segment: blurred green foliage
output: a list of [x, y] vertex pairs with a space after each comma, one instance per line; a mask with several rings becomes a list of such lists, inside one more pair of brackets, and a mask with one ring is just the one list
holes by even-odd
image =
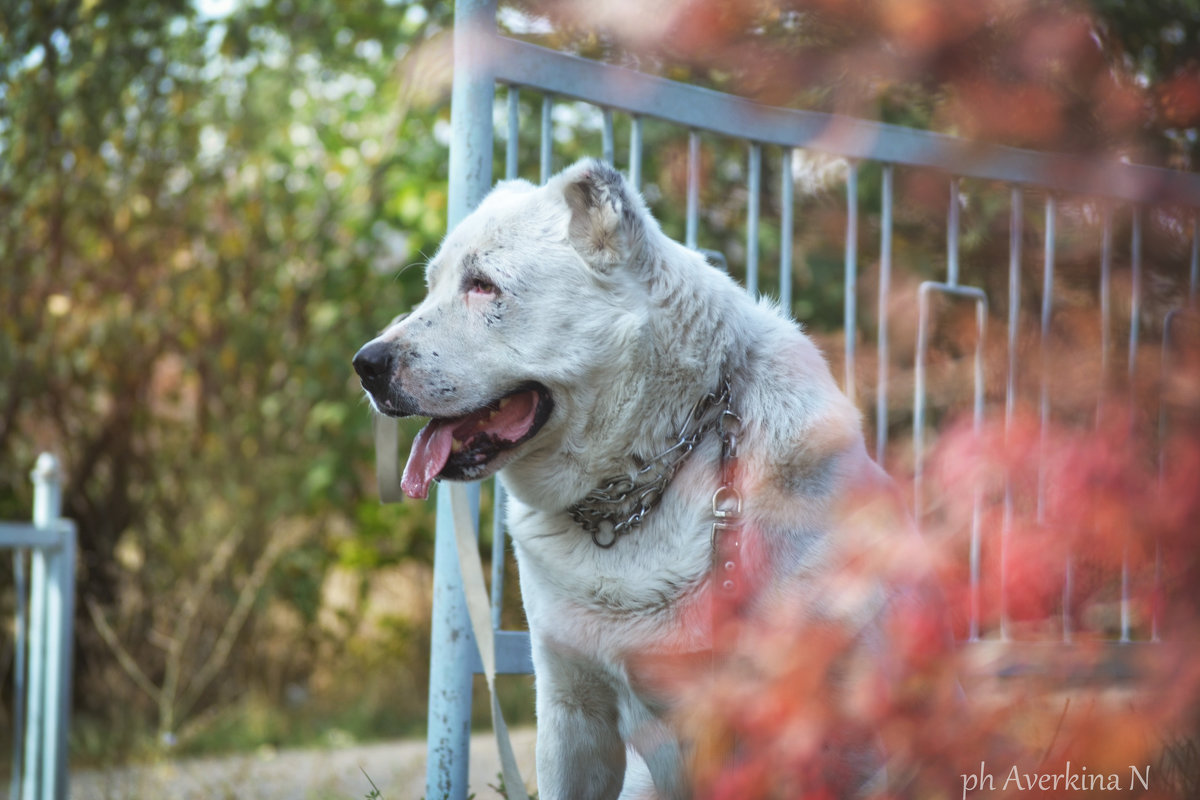
[[[55, 450], [66, 464], [65, 514], [78, 521], [81, 545], [79, 699], [86, 712], [130, 694], [83, 609], [90, 602], [112, 613], [115, 632], [154, 684], [161, 684], [170, 647], [153, 638], [188, 636], [179, 694], [206, 658], [267, 544], [289, 521], [304, 520], [306, 532], [278, 558], [265, 595], [315, 619], [324, 571], [334, 563], [375, 566], [429, 553], [429, 512], [423, 505], [381, 506], [373, 492], [371, 419], [349, 367], [350, 356], [385, 322], [420, 299], [422, 270], [405, 268], [436, 248], [445, 224], [445, 149], [435, 131], [446, 124], [449, 60], [442, 31], [451, 14], [448, 3], [286, 2], [237, 5], [123, 2], [93, 2], [22, 2], [0, 15], [0, 416], [0, 518], [22, 518], [29, 509], [28, 470], [39, 450]], [[204, 591], [207, 609], [184, 624], [199, 569], [227, 539], [236, 551]], [[216, 683], [195, 708], [210, 706], [233, 690]], [[230, 664], [236, 675], [253, 674], [254, 663]], [[258, 614], [251, 614], [243, 637], [251, 636]]]

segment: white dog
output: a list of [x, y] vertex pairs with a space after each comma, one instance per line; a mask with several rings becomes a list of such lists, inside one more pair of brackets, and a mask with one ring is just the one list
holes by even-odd
[[718, 619], [761, 620], [768, 611], [841, 626], [866, 643], [889, 596], [874, 582], [861, 581], [848, 593], [828, 579], [844, 563], [860, 493], [885, 486], [887, 479], [865, 452], [857, 409], [839, 390], [815, 345], [771, 303], [757, 301], [699, 254], [667, 238], [622, 176], [605, 163], [584, 160], [537, 187], [523, 181], [501, 182], [448, 237], [427, 267], [428, 297], [359, 351], [354, 365], [378, 413], [432, 417], [415, 440], [402, 483], [409, 496], [425, 497], [434, 479], [473, 480], [499, 473], [511, 497], [507, 511], [533, 647], [537, 694], [537, 783], [542, 800], [630, 797], [640, 791], [626, 774], [627, 749], [641, 756], [657, 797], [690, 797], [687, 764], [691, 740], [677, 726], [678, 681], [709, 663]]

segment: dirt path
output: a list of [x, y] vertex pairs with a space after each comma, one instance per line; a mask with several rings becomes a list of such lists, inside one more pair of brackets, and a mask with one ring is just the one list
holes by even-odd
[[[363, 771], [371, 778], [384, 800], [417, 800], [424, 795], [425, 741], [405, 740], [337, 749], [283, 750], [274, 753], [182, 760], [158, 765], [99, 771], [89, 770], [71, 773], [71, 800], [364, 800], [372, 789]], [[496, 784], [500, 766], [491, 733], [471, 737], [470, 789], [478, 800], [491, 800], [500, 796], [487, 785]], [[534, 732], [531, 728], [512, 731], [513, 744], [526, 784], [532, 784]]]

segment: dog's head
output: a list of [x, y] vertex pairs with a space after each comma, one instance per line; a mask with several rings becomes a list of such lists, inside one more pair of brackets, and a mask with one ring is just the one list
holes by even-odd
[[645, 286], [634, 278], [634, 264], [650, 219], [641, 200], [615, 169], [600, 162], [584, 160], [537, 188], [523, 181], [502, 182], [447, 237], [427, 268], [425, 301], [359, 350], [352, 363], [375, 410], [390, 416], [424, 416], [432, 418], [414, 442], [401, 485], [409, 496], [424, 498], [433, 479], [474, 480], [488, 476], [548, 436], [576, 401], [570, 388], [603, 380], [602, 372], [635, 334], [637, 309], [644, 303]]

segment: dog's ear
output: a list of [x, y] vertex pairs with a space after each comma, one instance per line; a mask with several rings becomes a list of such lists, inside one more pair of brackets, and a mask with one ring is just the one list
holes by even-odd
[[562, 192], [570, 213], [568, 234], [571, 244], [594, 269], [606, 273], [627, 262], [640, 243], [643, 233], [644, 213], [640, 202], [621, 174], [610, 165], [596, 160], [584, 160], [563, 171], [558, 178], [562, 181]]

